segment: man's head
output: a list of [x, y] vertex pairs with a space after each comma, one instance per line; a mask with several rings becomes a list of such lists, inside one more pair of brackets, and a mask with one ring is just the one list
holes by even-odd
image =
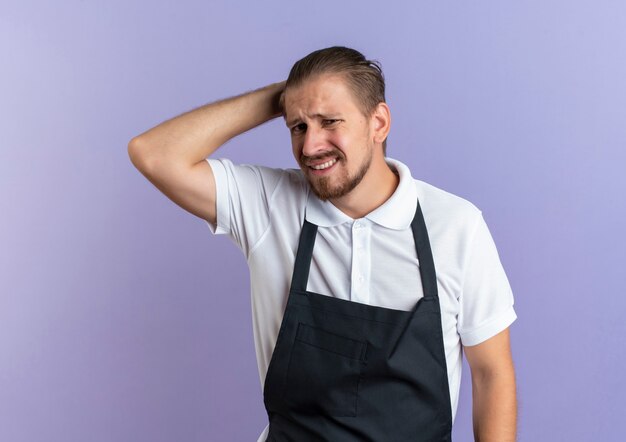
[[342, 197], [352, 191], [366, 175], [374, 159], [374, 164], [383, 164], [390, 118], [384, 95], [384, 80], [380, 66], [375, 62], [367, 60], [357, 50], [341, 47], [332, 47], [313, 52], [297, 62], [291, 69], [281, 101], [284, 116], [291, 133], [294, 154], [317, 196], [324, 200]]
[[[385, 101], [385, 80], [380, 63], [374, 60], [367, 60], [363, 54], [356, 50], [340, 46], [331, 47], [314, 51], [296, 62], [291, 69], [286, 82], [285, 91], [291, 87], [297, 87], [307, 80], [322, 74], [338, 74], [345, 80], [359, 106], [362, 113], [366, 116], [370, 116], [378, 104]], [[285, 94], [282, 94], [280, 105], [285, 113], [284, 100]], [[383, 143], [383, 153], [386, 154], [386, 139]]]

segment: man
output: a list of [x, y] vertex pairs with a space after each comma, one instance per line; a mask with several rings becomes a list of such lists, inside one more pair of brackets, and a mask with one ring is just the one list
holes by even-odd
[[[255, 342], [269, 424], [258, 441], [448, 441], [457, 406], [463, 350], [472, 371], [474, 435], [479, 441], [514, 441], [516, 426], [516, 392], [508, 329], [516, 317], [511, 290], [481, 211], [466, 200], [411, 177], [407, 166], [384, 155], [391, 119], [384, 95], [384, 81], [380, 66], [353, 49], [334, 47], [313, 52], [295, 64], [286, 80], [243, 95], [209, 104], [156, 126], [130, 141], [129, 152], [132, 162], [163, 193], [186, 210], [206, 220], [213, 233], [228, 233], [245, 254], [250, 268]], [[208, 157], [227, 140], [282, 114], [290, 132], [292, 149], [300, 170], [238, 165]]]

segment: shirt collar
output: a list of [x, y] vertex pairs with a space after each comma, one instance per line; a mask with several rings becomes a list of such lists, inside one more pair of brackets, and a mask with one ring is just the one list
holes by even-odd
[[[389, 229], [401, 230], [408, 228], [413, 220], [417, 203], [417, 190], [409, 169], [406, 165], [397, 160], [386, 158], [387, 164], [399, 174], [399, 182], [398, 186], [390, 198], [379, 207], [364, 217], [369, 220]], [[336, 207], [329, 201], [321, 201], [310, 189], [307, 201], [305, 218], [310, 222], [321, 227], [329, 227], [355, 221]]]

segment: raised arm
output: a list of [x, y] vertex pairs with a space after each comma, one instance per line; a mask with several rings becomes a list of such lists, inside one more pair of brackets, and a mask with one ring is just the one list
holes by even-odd
[[129, 142], [128, 151], [131, 160], [137, 169], [164, 194], [182, 208], [214, 224], [216, 223], [215, 184], [212, 170], [206, 159], [228, 140], [282, 114], [279, 105], [279, 101], [285, 82], [279, 82], [238, 96], [208, 104], [170, 119], [135, 137]]

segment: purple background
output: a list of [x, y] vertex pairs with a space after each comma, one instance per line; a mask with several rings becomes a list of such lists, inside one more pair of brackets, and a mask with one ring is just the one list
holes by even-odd
[[[266, 423], [253, 345], [247, 272], [244, 257], [226, 237], [212, 237], [205, 223], [169, 201], [132, 166], [127, 153], [128, 140], [158, 123], [200, 105], [284, 79], [294, 61], [315, 49], [336, 44], [352, 46], [384, 65], [393, 120], [387, 153], [411, 166], [414, 176], [472, 201], [483, 210], [513, 289], [518, 317], [511, 330], [518, 381], [520, 441], [618, 441], [626, 412], [624, 370], [626, 355], [624, 242], [626, 139], [626, 3], [617, 1], [433, 2], [278, 2], [188, 1], [99, 2], [74, 0], [61, 2], [4, 2], [0, 9], [0, 438], [1, 442], [254, 441]], [[294, 168], [286, 127], [278, 119], [230, 142], [217, 155], [237, 161]], [[456, 441], [472, 441], [470, 375], [466, 367], [454, 435]]]

